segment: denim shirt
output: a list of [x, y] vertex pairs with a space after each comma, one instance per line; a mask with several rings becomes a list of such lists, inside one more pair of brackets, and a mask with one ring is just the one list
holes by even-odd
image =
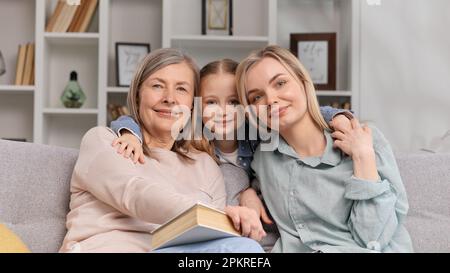
[[[250, 177], [253, 177], [251, 167], [251, 163], [253, 159], [253, 155], [256, 149], [259, 144], [259, 140], [238, 140], [238, 158], [236, 166], [242, 168], [248, 173]], [[128, 131], [137, 137], [142, 144], [142, 133], [139, 126], [132, 117], [128, 116], [121, 116], [116, 120], [111, 122], [111, 129], [120, 136], [120, 132], [123, 128]], [[347, 110], [341, 109], [336, 109], [329, 106], [323, 106], [325, 107], [320, 107], [321, 113], [328, 124], [334, 117], [339, 114], [344, 114], [351, 119], [353, 116], [351, 112]], [[215, 149], [216, 155], [220, 157], [221, 150]]]
[[377, 128], [372, 128], [373, 142], [379, 179], [378, 181], [369, 181], [355, 178], [352, 159], [333, 147], [333, 140], [329, 131], [324, 131], [326, 139], [326, 148], [320, 157], [303, 157], [298, 155], [292, 147], [281, 138], [278, 147], [271, 151], [261, 151], [259, 147], [254, 155], [252, 165], [258, 182], [251, 186], [260, 189], [268, 209], [279, 229], [280, 237], [271, 252], [409, 252], [413, 251], [411, 239], [405, 227], [405, 220], [408, 209], [407, 197], [393, 153], [388, 142]]

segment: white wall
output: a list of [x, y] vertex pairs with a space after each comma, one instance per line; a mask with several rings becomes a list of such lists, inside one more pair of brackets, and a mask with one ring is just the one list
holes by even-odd
[[360, 110], [360, 119], [373, 121], [385, 134], [397, 151], [416, 151], [428, 145], [433, 138], [444, 135], [450, 126], [450, 0], [381, 0], [381, 6], [369, 6], [364, 2], [361, 6], [361, 45]]

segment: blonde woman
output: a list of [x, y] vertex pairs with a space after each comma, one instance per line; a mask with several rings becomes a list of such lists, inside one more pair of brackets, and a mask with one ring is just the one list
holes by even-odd
[[206, 140], [199, 141], [179, 140], [172, 133], [172, 128], [185, 118], [184, 112], [176, 111], [176, 107], [193, 108], [193, 97], [198, 94], [199, 71], [193, 60], [176, 49], [161, 49], [152, 52], [145, 58], [136, 71], [128, 96], [128, 103], [133, 117], [138, 123], [143, 134], [143, 144], [146, 157], [145, 164], [134, 165], [132, 161], [116, 155], [116, 149], [110, 145], [117, 136], [109, 128], [97, 127], [87, 132], [82, 141], [78, 160], [72, 177], [70, 211], [67, 216], [67, 233], [60, 251], [65, 252], [150, 252], [151, 232], [157, 227], [199, 201], [225, 211], [233, 221], [237, 229], [244, 231], [251, 239], [243, 237], [222, 239], [158, 250], [158, 252], [264, 252], [258, 243], [252, 239], [258, 240], [265, 235], [258, 217], [252, 210], [244, 207], [225, 207], [226, 196], [222, 173], [216, 163], [211, 157], [213, 153]]
[[[277, 119], [279, 124], [280, 143], [274, 150], [263, 151], [260, 146], [255, 153], [252, 165], [260, 184], [253, 187], [260, 189], [269, 210], [280, 232], [280, 236], [272, 251], [277, 252], [408, 252], [412, 251], [411, 241], [404, 222], [408, 209], [406, 193], [390, 146], [379, 130], [360, 125], [356, 119], [352, 119], [352, 128], [343, 132], [330, 133], [329, 127], [320, 113], [312, 81], [306, 70], [288, 50], [275, 46], [270, 46], [251, 54], [239, 64], [236, 75], [239, 95], [242, 104], [256, 107], [257, 119], [269, 125]], [[241, 204], [250, 204], [258, 214], [260, 210], [255, 204], [260, 203], [255, 191], [251, 188], [241, 195]], [[268, 108], [268, 114], [261, 110], [261, 106]]]

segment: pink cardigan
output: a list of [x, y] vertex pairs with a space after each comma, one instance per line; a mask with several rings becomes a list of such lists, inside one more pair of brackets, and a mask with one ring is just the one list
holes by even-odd
[[172, 151], [154, 148], [152, 152], [158, 160], [147, 157], [145, 165], [135, 164], [117, 153], [115, 148], [110, 145], [116, 136], [110, 129], [104, 127], [95, 127], [87, 132], [83, 138], [80, 149], [80, 153], [71, 179], [71, 194], [70, 211], [67, 216], [66, 226], [68, 230], [62, 246], [60, 252], [150, 252], [151, 237], [150, 232], [163, 223], [197, 202], [200, 201], [220, 209], [225, 207], [226, 196], [222, 173], [213, 159], [207, 153], [189, 153], [195, 160], [194, 164], [185, 163]]

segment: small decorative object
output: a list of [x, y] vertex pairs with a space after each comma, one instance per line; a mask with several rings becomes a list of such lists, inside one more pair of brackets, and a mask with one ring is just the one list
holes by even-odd
[[6, 73], [6, 67], [5, 63], [4, 58], [1, 51], [0, 52], [0, 76]]
[[351, 103], [347, 101], [348, 102], [344, 102], [342, 105], [342, 109], [349, 110], [351, 110]]
[[233, 25], [232, 0], [202, 0], [202, 35], [233, 35]]
[[332, 102], [330, 106], [337, 109], [338, 108], [340, 107], [340, 103], [337, 101], [333, 101], [335, 102]]
[[116, 64], [117, 82], [117, 86], [126, 87], [130, 86], [134, 73], [139, 63], [150, 51], [150, 44], [144, 43], [126, 43], [120, 42], [116, 44]]
[[61, 100], [63, 104], [66, 108], [81, 108], [86, 99], [86, 97], [80, 86], [78, 82], [77, 72], [73, 71], [70, 74], [70, 80], [65, 88], [63, 93], [61, 97]]
[[336, 90], [336, 33], [306, 33], [302, 34], [294, 33], [290, 37], [290, 48], [292, 53], [296, 55], [309, 72], [315, 86], [316, 90]]

